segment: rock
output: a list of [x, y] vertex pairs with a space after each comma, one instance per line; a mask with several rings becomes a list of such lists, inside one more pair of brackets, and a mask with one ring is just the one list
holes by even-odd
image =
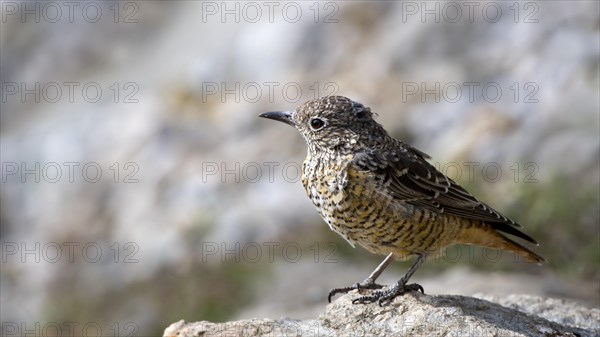
[[470, 297], [451, 295], [431, 296], [413, 292], [403, 296], [387, 306], [381, 307], [376, 304], [362, 305], [354, 305], [350, 302], [356, 297], [356, 292], [341, 297], [326, 307], [326, 311], [316, 319], [296, 320], [288, 318], [274, 319], [252, 319], [220, 323], [214, 323], [206, 321], [187, 323], [182, 320], [171, 325], [164, 332], [164, 337], [179, 336], [321, 336], [515, 336], [600, 336], [600, 310], [585, 307], [572, 301], [524, 295], [511, 295], [504, 297], [497, 297], [481, 294]]

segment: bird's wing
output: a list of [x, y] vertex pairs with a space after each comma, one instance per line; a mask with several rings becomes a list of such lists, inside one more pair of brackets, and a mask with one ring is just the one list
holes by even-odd
[[436, 212], [458, 216], [469, 219], [482, 221], [490, 224], [497, 230], [517, 236], [533, 243], [537, 243], [534, 239], [518, 230], [519, 225], [512, 220], [504, 216], [492, 208], [478, 200], [455, 182], [440, 172], [426, 160], [430, 157], [423, 152], [399, 142], [393, 149], [381, 149], [364, 151], [356, 154], [352, 163], [358, 170], [369, 171], [384, 177], [384, 184], [387, 190], [395, 199], [420, 207], [424, 207]]

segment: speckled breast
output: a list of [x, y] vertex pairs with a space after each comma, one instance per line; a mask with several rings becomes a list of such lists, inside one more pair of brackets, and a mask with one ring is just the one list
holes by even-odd
[[312, 202], [331, 229], [343, 237], [354, 247], [356, 243], [375, 254], [388, 254], [393, 248], [386, 249], [385, 242], [398, 235], [398, 210], [392, 204], [392, 198], [384, 193], [381, 182], [368, 173], [355, 170], [347, 162], [341, 161], [326, 164], [324, 160], [307, 157], [303, 166], [302, 181], [306, 191]]

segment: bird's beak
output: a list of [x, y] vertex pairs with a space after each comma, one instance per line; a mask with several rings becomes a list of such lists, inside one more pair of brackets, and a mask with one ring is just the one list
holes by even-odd
[[271, 119], [285, 123], [292, 126], [296, 126], [295, 125], [291, 117], [292, 113], [291, 111], [276, 111], [274, 112], [266, 112], [259, 115], [259, 117], [261, 117]]

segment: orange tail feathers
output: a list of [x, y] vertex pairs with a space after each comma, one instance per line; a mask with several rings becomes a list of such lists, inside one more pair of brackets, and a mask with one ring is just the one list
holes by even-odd
[[547, 260], [520, 244], [508, 238], [495, 230], [490, 226], [482, 225], [484, 226], [470, 226], [464, 229], [459, 238], [459, 242], [465, 244], [470, 244], [493, 248], [502, 250], [509, 251], [525, 258], [526, 260], [540, 264], [545, 262]]

